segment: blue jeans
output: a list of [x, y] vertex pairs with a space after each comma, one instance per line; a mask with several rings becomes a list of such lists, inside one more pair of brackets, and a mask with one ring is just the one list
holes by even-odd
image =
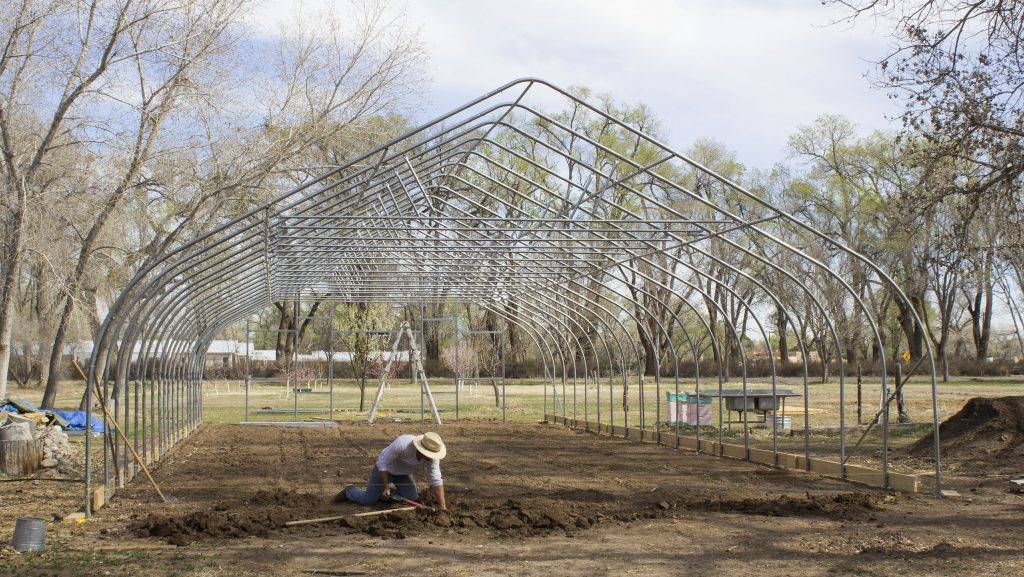
[[[369, 475], [368, 485], [366, 489], [360, 489], [353, 486], [346, 487], [345, 496], [350, 501], [362, 505], [373, 505], [379, 501], [384, 487], [380, 472], [375, 465]], [[410, 500], [416, 500], [418, 496], [413, 475], [397, 475], [389, 473], [389, 482], [395, 485], [395, 494]]]

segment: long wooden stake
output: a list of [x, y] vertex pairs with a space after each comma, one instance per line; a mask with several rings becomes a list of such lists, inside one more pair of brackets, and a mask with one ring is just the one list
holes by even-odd
[[357, 518], [379, 516], [391, 513], [409, 511], [413, 511], [417, 507], [409, 506], [390, 509], [353, 514], [301, 520], [290, 521], [285, 523], [284, 526], [287, 527], [314, 524], [351, 519]]
[[[156, 492], [163, 502], [169, 502], [169, 500], [162, 492], [150, 473], [148, 469], [127, 438], [117, 423], [116, 419], [112, 417], [107, 408], [105, 402], [102, 401], [102, 396], [100, 396], [101, 401], [100, 406], [104, 414], [131, 453], [134, 459], [144, 473]], [[80, 375], [85, 379], [88, 387], [88, 379], [75, 359], [72, 359], [72, 363]], [[89, 422], [85, 424], [86, 434], [89, 434]]]

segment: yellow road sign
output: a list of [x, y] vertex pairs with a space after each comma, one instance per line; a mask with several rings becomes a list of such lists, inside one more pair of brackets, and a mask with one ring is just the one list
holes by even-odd
[[909, 352], [908, 351], [904, 351], [901, 356], [902, 360], [905, 362], [909, 362], [911, 358], [911, 356]]

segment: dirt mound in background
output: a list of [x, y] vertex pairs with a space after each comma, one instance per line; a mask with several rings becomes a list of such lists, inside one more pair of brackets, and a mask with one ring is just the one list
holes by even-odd
[[[997, 459], [1003, 462], [1008, 458], [1024, 458], [1024, 397], [1019, 396], [992, 398], [976, 397], [969, 400], [962, 409], [940, 425], [940, 450], [944, 456], [972, 460], [993, 461]], [[929, 458], [933, 452], [933, 438], [930, 434], [923, 437], [909, 447], [908, 453], [914, 456]]]

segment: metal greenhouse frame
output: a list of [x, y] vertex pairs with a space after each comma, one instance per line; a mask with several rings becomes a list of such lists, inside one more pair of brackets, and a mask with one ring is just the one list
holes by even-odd
[[[765, 344], [773, 394], [777, 385], [776, 355], [765, 319], [777, 310], [796, 335], [814, 317], [837, 352], [843, 349], [840, 333], [823, 300], [837, 287], [844, 307], [860, 310], [869, 339], [882, 348], [879, 321], [846, 280], [817, 255], [840, 254], [873, 273], [908, 309], [919, 327], [924, 325], [900, 287], [869, 259], [621, 120], [603, 108], [541, 79], [515, 80], [299, 186], [167, 253], [135, 276], [111, 307], [100, 331], [88, 372], [87, 411], [98, 401], [113, 414], [144, 461], [154, 461], [202, 420], [201, 384], [205, 351], [218, 332], [281, 300], [312, 297], [342, 302], [375, 301], [406, 305], [436, 302], [470, 302], [521, 329], [545, 365], [545, 412], [614, 426], [613, 393], [637, 386], [639, 409], [637, 426], [642, 431], [662, 421], [661, 393], [692, 384], [697, 392], [723, 387], [723, 348], [739, 351], [740, 383], [745, 397], [750, 338], [736, 327], [718, 331], [689, 299], [660, 317], [648, 309], [668, 307], [665, 294], [682, 285], [723, 316], [725, 312], [708, 291], [720, 290], [747, 312], [754, 325], [749, 332]], [[86, 503], [94, 487], [104, 486], [106, 499], [139, 471], [119, 437], [105, 435], [101, 467], [87, 450]], [[641, 317], [654, 322], [634, 322], [642, 337], [666, 341], [670, 359], [654, 359], [656, 376], [643, 378], [643, 355], [626, 324]], [[845, 465], [850, 453], [842, 353], [835, 355], [840, 388], [839, 459]], [[920, 362], [930, 372], [936, 493], [940, 485], [935, 367], [927, 342]], [[700, 375], [699, 339], [709, 342], [718, 374]], [[808, 352], [799, 338], [805, 410], [808, 400]], [[882, 407], [894, 399], [881, 358]], [[829, 280], [833, 289], [808, 281], [810, 270]], [[737, 291], [738, 284], [753, 288], [761, 305]], [[771, 450], [778, 455], [778, 425], [772, 420]], [[743, 453], [749, 457], [750, 435], [743, 419]], [[889, 438], [888, 410], [880, 420], [884, 443]], [[794, 307], [789, 296], [798, 294], [810, 307]], [[884, 450], [880, 469], [888, 476], [888, 450]], [[644, 398], [653, 378], [654, 407]], [[589, 396], [591, 380], [597, 379], [596, 399]], [[804, 452], [809, 453], [805, 411]], [[601, 377], [608, 393], [602, 407]], [[681, 347], [666, 335], [682, 335]]]

